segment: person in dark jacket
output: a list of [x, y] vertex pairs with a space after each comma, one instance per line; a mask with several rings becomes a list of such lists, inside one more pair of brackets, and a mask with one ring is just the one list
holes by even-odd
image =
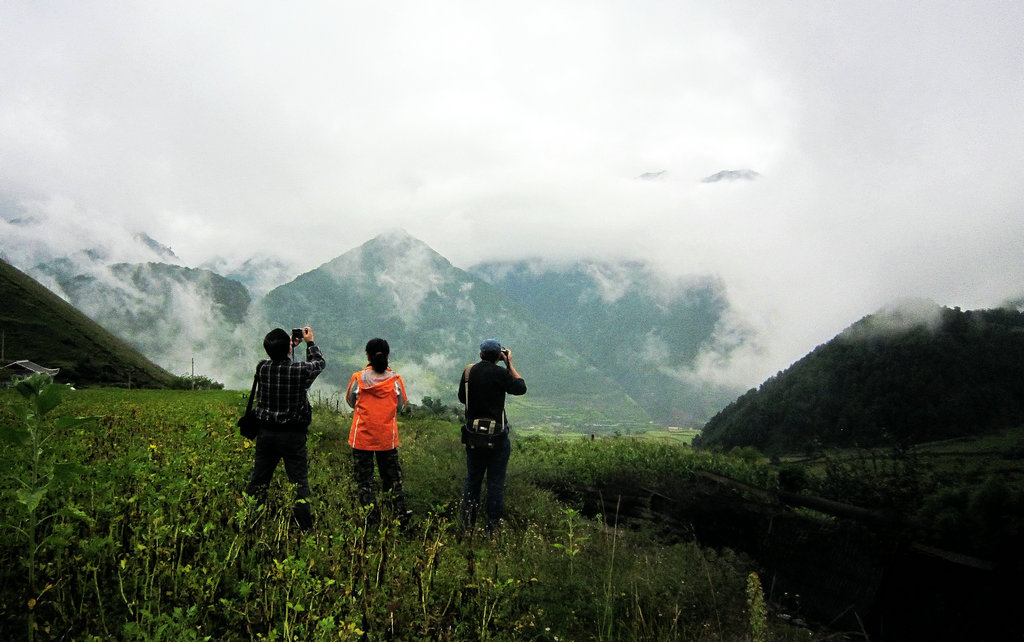
[[[289, 482], [296, 486], [296, 501], [293, 510], [295, 521], [304, 532], [313, 528], [312, 510], [309, 504], [310, 488], [308, 477], [307, 429], [311, 421], [312, 412], [307, 393], [314, 380], [324, 369], [327, 363], [315, 343], [312, 327], [305, 326], [300, 339], [279, 328], [268, 333], [263, 343], [269, 358], [258, 363], [256, 374], [258, 382], [253, 410], [262, 424], [256, 439], [253, 472], [244, 493], [256, 498], [261, 505], [265, 500], [269, 484], [279, 461], [283, 460]], [[306, 344], [306, 361], [292, 361], [293, 348], [304, 340]]]
[[[488, 339], [480, 344], [480, 361], [467, 367], [464, 371], [459, 383], [458, 400], [465, 405], [465, 424], [462, 431], [462, 441], [466, 447], [467, 473], [463, 489], [461, 516], [463, 526], [469, 530], [475, 526], [483, 481], [487, 479], [487, 496], [486, 500], [487, 532], [492, 535], [500, 528], [504, 512], [504, 501], [506, 470], [510, 455], [509, 428], [504, 406], [506, 394], [523, 395], [527, 390], [525, 381], [513, 365], [511, 352], [503, 347], [496, 339]], [[497, 364], [503, 361], [504, 367]]]

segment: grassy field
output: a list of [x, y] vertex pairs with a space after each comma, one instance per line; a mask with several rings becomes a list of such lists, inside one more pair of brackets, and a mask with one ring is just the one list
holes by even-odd
[[730, 551], [705, 549], [694, 543], [663, 545], [646, 534], [609, 528], [580, 516], [578, 507], [559, 503], [544, 488], [560, 480], [584, 481], [627, 472], [640, 480], [687, 480], [700, 467], [751, 479], [766, 474], [727, 457], [694, 452], [674, 438], [554, 439], [537, 435], [516, 437], [509, 472], [506, 528], [492, 540], [460, 529], [454, 519], [464, 466], [457, 425], [449, 421], [413, 417], [401, 421], [405, 482], [414, 519], [405, 532], [388, 518], [375, 525], [354, 501], [347, 417], [323, 404], [315, 412], [309, 440], [316, 532], [305, 536], [290, 525], [291, 491], [279, 470], [266, 507], [258, 508], [240, 492], [251, 469], [252, 444], [239, 437], [233, 423], [245, 404], [241, 393], [229, 391], [186, 392], [102, 390], [65, 391], [62, 400], [35, 397], [36, 407], [10, 390], [0, 392], [0, 434], [3, 438], [0, 519], [0, 639], [173, 640], [738, 640], [765, 633], [767, 623], [785, 640], [814, 639], [812, 632], [765, 621], [759, 588], [751, 589], [752, 562]]
[[645, 426], [637, 427], [635, 431], [623, 432], [617, 430], [611, 433], [586, 433], [570, 431], [555, 432], [542, 428], [521, 428], [517, 430], [517, 434], [523, 436], [538, 436], [557, 440], [578, 441], [585, 441], [593, 439], [625, 438], [670, 443], [681, 445], [691, 445], [694, 437], [700, 434], [700, 430], [692, 429], [684, 429], [670, 430], [663, 427], [651, 428]]
[[[899, 456], [913, 459], [915, 465], [931, 474], [944, 477], [953, 475], [964, 481], [979, 482], [988, 477], [997, 476], [1010, 486], [1024, 491], [1024, 427], [1018, 427], [996, 433], [920, 444], [913, 446]], [[877, 448], [873, 449], [851, 449], [835, 451], [814, 457], [791, 457], [783, 460], [802, 466], [809, 474], [821, 477], [825, 475], [828, 463], [870, 460], [880, 466], [891, 466], [897, 455], [892, 449]]]

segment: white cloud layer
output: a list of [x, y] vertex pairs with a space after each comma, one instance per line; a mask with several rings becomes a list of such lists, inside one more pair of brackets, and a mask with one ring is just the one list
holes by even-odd
[[[762, 349], [737, 369], [754, 386], [862, 316], [899, 297], [923, 297], [966, 308], [993, 306], [1024, 291], [1024, 193], [1019, 186], [1024, 167], [1024, 4], [1015, 1], [933, 2], [523, 2], [505, 7], [455, 1], [426, 2], [384, 2], [0, 3], [0, 211], [6, 216], [61, 212], [89, 224], [147, 233], [194, 266], [218, 256], [282, 255], [308, 270], [386, 230], [402, 226], [460, 266], [495, 258], [602, 256], [652, 259], [675, 273], [710, 273], [724, 279], [738, 315], [763, 330]], [[756, 180], [701, 184], [702, 177], [730, 169], [751, 169], [762, 175]], [[656, 181], [635, 177], [664, 170]]]

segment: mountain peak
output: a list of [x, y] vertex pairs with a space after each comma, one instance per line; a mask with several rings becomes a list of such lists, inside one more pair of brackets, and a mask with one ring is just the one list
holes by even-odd
[[393, 313], [406, 320], [415, 318], [421, 305], [428, 296], [466, 278], [445, 258], [425, 243], [401, 229], [395, 229], [381, 234], [332, 260], [317, 270], [330, 275], [337, 282], [366, 296], [383, 296], [388, 300]]
[[758, 172], [748, 169], [742, 169], [740, 170], [723, 170], [705, 178], [700, 182], [707, 183], [713, 183], [726, 181], [729, 182], [740, 180], [754, 181], [761, 176]]
[[404, 228], [396, 227], [387, 230], [379, 234], [368, 241], [363, 245], [372, 243], [399, 244], [404, 244], [412, 242], [423, 243], [409, 233]]
[[411, 254], [418, 256], [425, 254], [434, 256], [438, 259], [447, 263], [445, 259], [425, 242], [412, 235], [402, 228], [393, 228], [377, 235], [343, 256], [353, 253], [364, 255], [370, 254], [384, 258], [393, 259]]
[[410, 234], [402, 228], [395, 228], [382, 233], [366, 242], [357, 248], [339, 258], [351, 255], [359, 256], [362, 261], [369, 259], [380, 262], [388, 262], [417, 260], [421, 261], [428, 260], [433, 264], [450, 266], [448, 261], [426, 243]]
[[145, 233], [138, 233], [133, 236], [135, 241], [141, 244], [145, 247], [151, 250], [158, 256], [160, 260], [169, 260], [179, 264], [180, 260], [171, 248], [160, 243]]
[[657, 171], [651, 171], [645, 172], [638, 176], [637, 178], [644, 180], [657, 180], [661, 179], [666, 172], [666, 170], [661, 170]]

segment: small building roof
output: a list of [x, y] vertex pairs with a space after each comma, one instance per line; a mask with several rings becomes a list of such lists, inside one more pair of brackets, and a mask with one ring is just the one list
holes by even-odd
[[6, 365], [4, 369], [27, 371], [33, 373], [49, 374], [51, 376], [58, 375], [60, 368], [47, 368], [27, 360], [18, 360]]

